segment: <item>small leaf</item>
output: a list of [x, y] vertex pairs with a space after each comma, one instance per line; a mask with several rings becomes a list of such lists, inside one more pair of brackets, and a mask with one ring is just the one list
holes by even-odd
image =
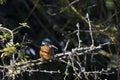
[[21, 26], [30, 28], [30, 26], [27, 26], [29, 25], [25, 22], [21, 23], [19, 23]]

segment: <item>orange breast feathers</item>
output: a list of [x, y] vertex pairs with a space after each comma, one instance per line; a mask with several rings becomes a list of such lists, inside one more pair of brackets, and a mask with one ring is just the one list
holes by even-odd
[[40, 54], [40, 57], [46, 60], [48, 60], [52, 58], [54, 54], [54, 52], [52, 48], [48, 45], [43, 45], [45, 46], [41, 46], [39, 54]]

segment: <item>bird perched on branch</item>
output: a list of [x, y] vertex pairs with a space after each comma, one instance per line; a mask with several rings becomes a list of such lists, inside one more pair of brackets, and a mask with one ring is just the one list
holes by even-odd
[[39, 56], [45, 60], [48, 60], [52, 58], [54, 54], [54, 52], [52, 48], [48, 45], [43, 45], [45, 46], [41, 46], [39, 54], [41, 55]]
[[48, 60], [52, 59], [53, 55], [54, 57], [54, 52], [53, 48], [57, 48], [53, 45], [51, 45], [49, 40], [46, 40], [42, 41], [42, 46], [40, 48], [39, 54], [41, 58], [45, 59], [43, 60]]

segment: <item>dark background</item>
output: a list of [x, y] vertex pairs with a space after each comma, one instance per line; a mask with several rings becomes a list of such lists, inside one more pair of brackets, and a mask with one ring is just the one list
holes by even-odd
[[[100, 44], [102, 44], [109, 41], [110, 42], [114, 44], [104, 46], [100, 49], [106, 52], [104, 53], [111, 54], [112, 54], [112, 57], [107, 57], [102, 55], [102, 57], [96, 55], [96, 59], [106, 66], [107, 69], [108, 67], [108, 62], [106, 61], [116, 61], [115, 64], [116, 62], [115, 68], [116, 66], [118, 70], [115, 74], [111, 76], [114, 77], [110, 79], [110, 76], [107, 76], [108, 80], [119, 80], [119, 64], [118, 65], [119, 60], [120, 44], [120, 17], [119, 19], [120, 13], [120, 1], [116, 0], [80, 0], [75, 2], [76, 1], [70, 0], [7, 0], [4, 4], [0, 5], [0, 22], [3, 26], [12, 30], [19, 26], [19, 23], [27, 22], [30, 27], [31, 28], [24, 27], [20, 28], [16, 34], [14, 36], [14, 42], [22, 42], [24, 34], [25, 36], [26, 34], [26, 41], [30, 41], [31, 42], [29, 46], [35, 49], [36, 55], [35, 59], [39, 57], [38, 52], [39, 54], [39, 49], [41, 45], [41, 43], [45, 38], [49, 38], [52, 42], [52, 44], [59, 48], [58, 49], [55, 54], [63, 52], [63, 48], [65, 47], [65, 44], [69, 38], [70, 42], [68, 46], [67, 51], [72, 51], [70, 50], [78, 46], [78, 40], [76, 34], [77, 33], [72, 33], [77, 29], [76, 24], [79, 23], [80, 25], [80, 37], [82, 41], [82, 45], [85, 46], [90, 46], [91, 44], [91, 38], [89, 33], [84, 31], [89, 30], [88, 22], [87, 24], [86, 19], [86, 13], [88, 13], [89, 14], [92, 26], [92, 30], [97, 32], [93, 33], [95, 44], [96, 46]], [[104, 32], [105, 31], [98, 32], [101, 30], [106, 30], [104, 29], [109, 28]], [[101, 61], [103, 57], [105, 57], [105, 61]], [[95, 66], [100, 66], [99, 64], [95, 63]], [[71, 8], [71, 3], [74, 8], [76, 8], [74, 9]], [[88, 70], [91, 64], [92, 66], [92, 63], [88, 65]], [[113, 79], [117, 75], [118, 79]], [[53, 80], [52, 78], [50, 79], [44, 79], [47, 80]], [[116, 68], [114, 69], [113, 67], [113, 71], [116, 71]], [[104, 68], [101, 65], [100, 69]], [[77, 11], [78, 12], [73, 11], [76, 9]], [[103, 76], [102, 76], [104, 80], [106, 77], [104, 79], [104, 74]], [[62, 41], [63, 45], [60, 44]], [[114, 65], [112, 63], [112, 68]], [[72, 4], [74, 2], [76, 3]], [[118, 57], [117, 59], [115, 58]], [[88, 62], [89, 64], [89, 59]]]

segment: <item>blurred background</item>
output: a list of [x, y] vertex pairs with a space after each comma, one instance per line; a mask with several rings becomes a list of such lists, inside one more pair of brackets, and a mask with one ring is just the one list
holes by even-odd
[[[117, 73], [113, 76], [114, 78], [116, 75], [117, 79], [114, 79], [115, 80], [119, 80], [120, 62], [120, 55], [119, 57], [120, 49], [120, 1], [118, 0], [0, 0], [1, 5], [0, 6], [0, 22], [3, 26], [12, 30], [19, 26], [19, 23], [24, 23], [26, 22], [30, 27], [31, 28], [24, 27], [20, 28], [16, 33], [14, 36], [14, 42], [21, 42], [23, 41], [23, 37], [25, 36], [25, 40], [30, 42], [32, 43], [28, 44], [30, 47], [34, 49], [33, 54], [33, 55], [36, 54], [37, 55], [35, 59], [38, 58], [39, 49], [43, 40], [50, 40], [52, 44], [56, 46], [59, 49], [55, 51], [56, 54], [59, 53], [63, 52], [66, 44], [68, 40], [70, 41], [67, 48], [67, 51], [72, 51], [70, 50], [78, 46], [79, 41], [76, 33], [78, 28], [76, 27], [77, 23], [79, 23], [80, 29], [80, 35], [79, 35], [82, 42], [82, 46], [89, 46], [92, 44], [91, 39], [89, 32], [89, 27], [87, 19], [86, 14], [88, 14], [92, 27], [94, 43], [95, 46], [98, 46], [99, 44], [103, 44], [107, 42], [110, 42], [111, 44], [103, 46], [100, 51], [99, 51], [106, 60], [102, 62], [105, 62], [106, 67], [115, 68], [115, 72], [117, 69]], [[95, 59], [97, 59], [101, 62], [102, 58], [99, 57]], [[113, 80], [113, 79], [107, 79], [109, 80]]]

